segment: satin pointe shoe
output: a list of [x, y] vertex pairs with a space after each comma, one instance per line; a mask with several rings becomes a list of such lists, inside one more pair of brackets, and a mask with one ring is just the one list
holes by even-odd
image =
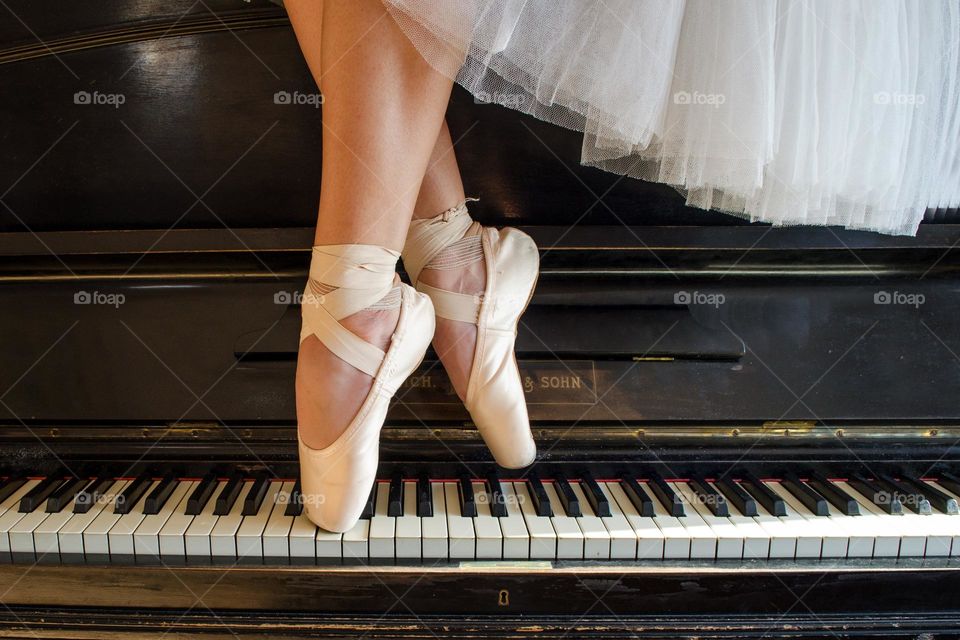
[[[437, 317], [477, 325], [477, 337], [464, 403], [479, 431], [498, 464], [506, 468], [522, 468], [532, 463], [536, 456], [536, 446], [531, 433], [526, 403], [514, 351], [518, 323], [532, 296], [539, 272], [539, 252], [532, 238], [518, 229], [483, 227], [471, 219], [465, 202], [432, 218], [413, 219], [402, 255], [405, 268], [417, 290], [427, 294], [432, 300]], [[420, 280], [423, 269], [456, 267], [481, 259], [485, 262], [486, 281], [482, 297], [458, 293], [431, 286]]]
[[[330, 445], [321, 449], [309, 448], [298, 435], [301, 485], [305, 513], [311, 521], [330, 532], [347, 531], [357, 522], [372, 488], [378, 466], [379, 438], [390, 400], [404, 381], [421, 363], [434, 333], [435, 318], [431, 300], [408, 285], [395, 282], [395, 270], [399, 253], [380, 246], [355, 244], [313, 246], [309, 285], [302, 304], [302, 326], [300, 342], [313, 334], [336, 356], [373, 378], [372, 386], [361, 407], [344, 432]], [[382, 305], [391, 298], [399, 300], [399, 318], [386, 352], [362, 339], [337, 321], [358, 311]]]

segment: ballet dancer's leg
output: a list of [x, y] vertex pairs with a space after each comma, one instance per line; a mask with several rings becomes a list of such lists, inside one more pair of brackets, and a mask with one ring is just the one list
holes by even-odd
[[[378, 0], [330, 1], [286, 0], [286, 6], [304, 54], [323, 95], [323, 168], [315, 245], [373, 245], [400, 252], [423, 179], [441, 129], [453, 82], [429, 67]], [[305, 337], [300, 346], [296, 384], [298, 422], [301, 436], [307, 446], [318, 450], [332, 444], [350, 423], [371, 388], [372, 378], [332, 353], [315, 335]], [[370, 343], [386, 351], [400, 311], [383, 304], [382, 308], [364, 309], [339, 320], [343, 326]]]

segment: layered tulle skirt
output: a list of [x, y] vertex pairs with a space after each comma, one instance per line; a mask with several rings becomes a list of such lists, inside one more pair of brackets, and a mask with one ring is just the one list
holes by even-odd
[[926, 210], [960, 206], [960, 3], [953, 0], [403, 0], [384, 0], [392, 14], [430, 64], [471, 91], [480, 100], [499, 104], [584, 133], [582, 163], [678, 188], [693, 207], [719, 210], [780, 225], [797, 224], [839, 225], [896, 234], [914, 234]]

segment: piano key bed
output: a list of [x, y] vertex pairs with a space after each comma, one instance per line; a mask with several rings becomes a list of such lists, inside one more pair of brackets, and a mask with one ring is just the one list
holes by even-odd
[[135, 478], [7, 477], [0, 483], [0, 559], [6, 563], [188, 565], [366, 565], [417, 564], [438, 566], [475, 561], [549, 562], [586, 561], [648, 564], [689, 561], [720, 561], [947, 558], [960, 556], [960, 481], [947, 472], [935, 478], [794, 475], [763, 479], [748, 473], [730, 477], [663, 478], [653, 472], [610, 479], [589, 476], [517, 479], [499, 477], [443, 479], [393, 477], [376, 482], [362, 519], [346, 533], [332, 533], [319, 529], [303, 515], [303, 498], [295, 481], [268, 475], [190, 478], [140, 476]]

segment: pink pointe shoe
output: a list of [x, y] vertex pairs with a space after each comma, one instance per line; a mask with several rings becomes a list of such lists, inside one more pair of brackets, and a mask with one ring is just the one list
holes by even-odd
[[[536, 456], [536, 446], [532, 436], [524, 394], [514, 352], [517, 325], [532, 296], [539, 271], [539, 253], [534, 241], [519, 229], [483, 227], [478, 235], [468, 233], [474, 223], [467, 210], [465, 202], [435, 217], [412, 221], [403, 253], [404, 266], [416, 288], [431, 298], [437, 317], [474, 324], [477, 328], [477, 339], [464, 403], [479, 431], [498, 464], [506, 468], [522, 468], [532, 463]], [[463, 264], [471, 259], [463, 257], [476, 250], [477, 241], [481, 248], [486, 271], [486, 283], [482, 297], [443, 290], [420, 282], [421, 271], [438, 264], [437, 259]]]
[[[357, 522], [372, 488], [378, 466], [380, 432], [391, 400], [399, 387], [422, 361], [433, 335], [435, 324], [434, 312], [430, 299], [407, 285], [394, 283], [397, 252], [375, 245], [328, 245], [313, 248], [310, 279], [328, 290], [323, 294], [307, 294], [303, 300], [301, 341], [314, 334], [334, 355], [374, 378], [372, 387], [356, 415], [342, 434], [330, 445], [322, 449], [309, 448], [298, 435], [301, 485], [305, 514], [317, 525], [333, 533], [349, 530]], [[338, 321], [387, 297], [395, 286], [400, 287], [399, 319], [386, 352], [365, 341], [341, 325]]]

